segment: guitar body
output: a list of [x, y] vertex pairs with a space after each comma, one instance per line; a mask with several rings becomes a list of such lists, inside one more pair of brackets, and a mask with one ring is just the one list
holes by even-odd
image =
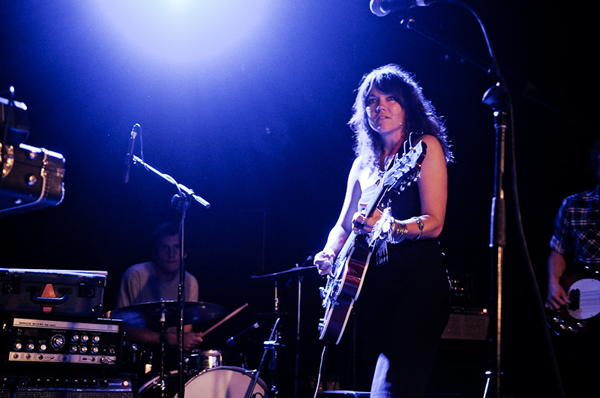
[[321, 333], [319, 339], [338, 344], [342, 336], [355, 301], [359, 296], [372, 252], [372, 248], [367, 243], [364, 235], [351, 234], [337, 257], [333, 267], [333, 276], [328, 278], [327, 286], [323, 291], [328, 295], [323, 298], [325, 309], [325, 315], [319, 327]]
[[549, 324], [553, 331], [558, 334], [569, 333], [577, 333], [581, 331], [590, 323], [598, 320], [600, 312], [600, 275], [590, 270], [583, 268], [568, 268], [561, 278], [560, 283], [567, 293], [570, 301], [569, 305], [556, 311], [549, 311]]
[[[354, 304], [360, 293], [368, 267], [370, 258], [374, 250], [379, 247], [381, 240], [378, 236], [362, 235], [351, 233], [334, 261], [326, 286], [321, 288], [322, 304], [325, 309], [325, 314], [319, 325], [320, 339], [332, 343], [338, 344], [343, 334]], [[397, 157], [391, 168], [386, 172], [381, 180], [378, 193], [366, 209], [365, 214], [369, 216], [377, 209], [382, 210], [387, 203], [388, 194], [392, 191], [400, 192], [418, 178], [422, 162], [426, 153], [426, 144], [421, 141], [401, 158]]]

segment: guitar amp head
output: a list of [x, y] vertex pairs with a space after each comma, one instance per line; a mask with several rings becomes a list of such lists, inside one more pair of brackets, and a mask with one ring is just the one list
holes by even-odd
[[4, 365], [24, 366], [28, 368], [45, 367], [56, 365], [63, 367], [77, 366], [80, 370], [82, 366], [89, 369], [110, 368], [117, 368], [121, 363], [123, 339], [123, 322], [119, 320], [70, 317], [45, 316], [29, 314], [11, 314], [3, 323], [3, 343], [0, 347]]

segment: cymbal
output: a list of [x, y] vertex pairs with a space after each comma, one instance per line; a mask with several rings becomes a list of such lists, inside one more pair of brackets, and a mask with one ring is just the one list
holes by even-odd
[[296, 313], [290, 312], [286, 312], [272, 311], [274, 312], [256, 313], [250, 314], [246, 314], [245, 318], [262, 319], [273, 320], [280, 317], [287, 317], [293, 315], [297, 314]]
[[316, 266], [312, 265], [313, 266], [302, 266], [296, 267], [286, 270], [264, 275], [254, 275], [249, 278], [254, 279], [260, 279], [277, 277], [282, 276], [286, 276], [291, 273], [296, 273], [300, 271], [310, 270], [314, 271], [317, 269]]
[[[166, 300], [164, 301], [143, 303], [117, 309], [112, 311], [108, 314], [110, 319], [120, 319], [124, 321], [126, 328], [143, 328], [153, 330], [160, 330], [161, 322], [160, 324], [161, 314], [165, 313], [165, 327], [177, 326], [179, 318], [179, 308], [177, 300]], [[185, 324], [193, 324], [211, 320], [223, 315], [224, 308], [218, 305], [205, 302], [186, 301], [184, 305], [183, 318]]]

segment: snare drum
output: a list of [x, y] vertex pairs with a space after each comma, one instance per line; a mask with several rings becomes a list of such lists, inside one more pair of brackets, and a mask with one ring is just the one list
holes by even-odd
[[223, 353], [219, 350], [207, 350], [203, 351], [199, 351], [191, 353], [186, 355], [185, 360], [186, 373], [189, 375], [195, 375], [199, 373], [204, 370], [222, 366], [223, 364]]
[[[185, 396], [197, 398], [215, 398], [244, 397], [252, 380], [253, 374], [245, 369], [235, 367], [223, 366], [208, 369], [189, 380], [185, 385]], [[251, 396], [253, 398], [269, 398], [269, 391], [266, 384], [259, 377]]]

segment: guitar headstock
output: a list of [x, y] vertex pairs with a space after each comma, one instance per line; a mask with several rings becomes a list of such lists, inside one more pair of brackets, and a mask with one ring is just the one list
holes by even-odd
[[402, 191], [419, 177], [422, 163], [426, 154], [427, 145], [422, 140], [414, 146], [399, 159], [397, 154], [393, 165], [385, 174], [383, 178], [383, 185], [389, 189], [392, 189]]

